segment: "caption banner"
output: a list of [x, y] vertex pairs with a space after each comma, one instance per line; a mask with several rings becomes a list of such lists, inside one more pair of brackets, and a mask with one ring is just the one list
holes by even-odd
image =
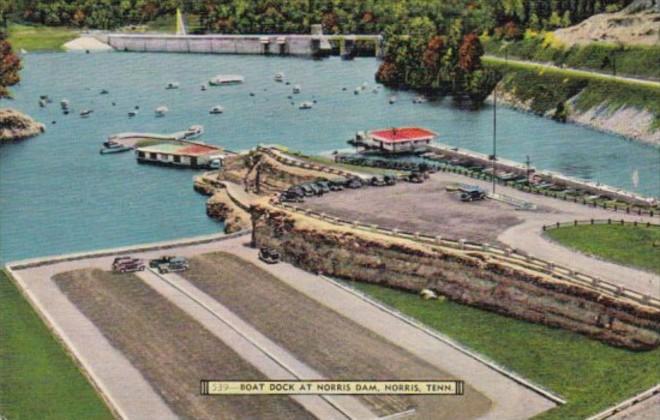
[[338, 381], [312, 380], [290, 381], [237, 381], [201, 380], [201, 395], [208, 395], [353, 395], [397, 394], [402, 395], [464, 395], [464, 382], [455, 380], [429, 381]]

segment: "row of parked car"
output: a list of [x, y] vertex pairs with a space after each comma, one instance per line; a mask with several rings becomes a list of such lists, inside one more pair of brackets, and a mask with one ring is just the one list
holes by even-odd
[[364, 179], [356, 176], [347, 178], [341, 177], [330, 179], [320, 179], [316, 181], [304, 183], [292, 186], [288, 189], [280, 194], [280, 201], [302, 202], [304, 197], [319, 196], [332, 191], [340, 191], [344, 189], [358, 189], [367, 186], [384, 186], [395, 185], [397, 181], [395, 176], [391, 175], [385, 175], [383, 176], [374, 176], [368, 179]]
[[[183, 257], [165, 255], [149, 261], [149, 267], [156, 269], [162, 274], [173, 272], [179, 272], [187, 270], [189, 267], [189, 263], [187, 259]], [[144, 260], [137, 258], [128, 256], [116, 257], [112, 264], [112, 269], [114, 272], [123, 273], [140, 271], [144, 271], [146, 267]]]

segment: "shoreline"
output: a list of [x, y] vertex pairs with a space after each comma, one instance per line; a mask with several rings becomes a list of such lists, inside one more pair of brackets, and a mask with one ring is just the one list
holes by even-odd
[[31, 117], [17, 110], [10, 108], [0, 108], [0, 145], [19, 141], [36, 136], [45, 132], [45, 125], [36, 121]]

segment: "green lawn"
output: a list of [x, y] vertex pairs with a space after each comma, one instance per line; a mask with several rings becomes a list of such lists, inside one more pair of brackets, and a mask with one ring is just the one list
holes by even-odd
[[352, 282], [350, 285], [416, 319], [553, 392], [557, 393], [567, 400], [567, 405], [559, 406], [540, 415], [538, 419], [582, 419], [653, 386], [660, 381], [660, 349], [648, 352], [634, 352], [612, 347], [574, 333], [513, 319], [490, 312], [451, 302], [425, 301], [413, 294], [369, 284]]
[[556, 229], [550, 229], [546, 233], [550, 238], [564, 245], [594, 256], [620, 264], [632, 266], [660, 274], [660, 227], [647, 227], [627, 225], [604, 225], [583, 225], [575, 227], [564, 227]]
[[15, 51], [22, 49], [29, 51], [55, 51], [62, 50], [62, 45], [78, 36], [77, 32], [71, 29], [63, 27], [51, 27], [36, 25], [26, 25], [13, 23], [8, 27], [9, 39]]
[[73, 362], [11, 282], [4, 270], [0, 273], [0, 415], [10, 419], [113, 419], [107, 407]]

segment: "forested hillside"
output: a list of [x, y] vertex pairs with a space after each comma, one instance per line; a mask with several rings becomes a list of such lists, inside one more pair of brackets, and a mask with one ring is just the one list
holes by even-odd
[[391, 27], [404, 34], [409, 21], [414, 18], [427, 18], [445, 33], [451, 21], [458, 17], [462, 18], [467, 30], [481, 33], [486, 31], [515, 36], [527, 27], [535, 29], [552, 29], [577, 23], [596, 13], [619, 10], [631, 0], [450, 0], [446, 1], [428, 0], [0, 0], [0, 6], [11, 18], [44, 24], [108, 29], [128, 24], [145, 23], [159, 16], [173, 13], [177, 7], [198, 17], [200, 31], [235, 33], [308, 33], [310, 23], [322, 23], [325, 31], [331, 33], [379, 33]]

